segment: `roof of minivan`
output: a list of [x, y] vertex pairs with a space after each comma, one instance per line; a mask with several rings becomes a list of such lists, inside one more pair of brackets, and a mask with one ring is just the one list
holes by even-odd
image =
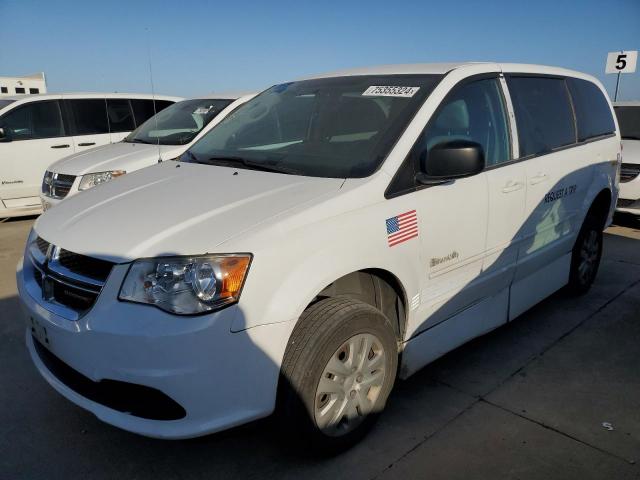
[[16, 101], [27, 100], [31, 101], [44, 100], [52, 100], [64, 98], [123, 98], [146, 99], [154, 99], [177, 101], [183, 100], [183, 98], [174, 96], [131, 93], [110, 93], [88, 92], [74, 92], [70, 93], [48, 94], [32, 94], [3, 96], [2, 99], [14, 100]]
[[197, 96], [191, 97], [192, 100], [199, 99], [226, 99], [235, 100], [242, 97], [249, 96], [254, 96], [259, 92], [236, 92], [230, 91], [232, 92], [213, 93]]
[[613, 102], [614, 107], [618, 106], [633, 107], [640, 107], [640, 100], [636, 100], [638, 101], [621, 101]]
[[411, 64], [384, 65], [351, 69], [331, 72], [305, 77], [305, 79], [326, 78], [345, 76], [372, 75], [415, 74], [446, 74], [452, 70], [481, 65], [493, 65], [504, 72], [533, 73], [569, 76], [583, 78], [595, 79], [591, 76], [580, 72], [558, 67], [530, 64], [505, 63], [491, 62], [459, 62], [457, 63], [433, 63]]

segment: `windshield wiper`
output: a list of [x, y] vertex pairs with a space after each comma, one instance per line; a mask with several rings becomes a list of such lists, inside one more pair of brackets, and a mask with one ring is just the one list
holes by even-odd
[[[148, 144], [152, 144], [152, 142], [150, 142], [136, 138], [132, 138], [134, 139], [128, 140], [128, 142], [133, 143], [139, 143]], [[155, 144], [154, 142], [153, 144]]]
[[257, 162], [234, 156], [213, 156], [206, 161], [196, 160], [200, 163], [213, 164], [223, 166], [231, 166], [256, 170], [279, 173], [301, 175], [300, 171], [287, 167], [271, 164], [266, 164], [262, 162]]

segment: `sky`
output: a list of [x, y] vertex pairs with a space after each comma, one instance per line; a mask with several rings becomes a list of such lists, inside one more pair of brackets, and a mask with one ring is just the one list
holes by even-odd
[[[0, 77], [46, 72], [49, 92], [86, 91], [151, 92], [150, 62], [156, 93], [189, 97], [212, 92], [261, 90], [271, 85], [316, 73], [361, 66], [386, 64], [463, 61], [490, 61], [546, 64], [579, 70], [599, 77], [612, 96], [617, 76], [604, 74], [607, 51], [640, 50], [640, 0], [512, 0], [368, 1], [332, 0], [263, 2], [243, 0], [224, 1], [70, 0], [0, 0]], [[640, 99], [640, 71], [621, 76], [618, 100]]]

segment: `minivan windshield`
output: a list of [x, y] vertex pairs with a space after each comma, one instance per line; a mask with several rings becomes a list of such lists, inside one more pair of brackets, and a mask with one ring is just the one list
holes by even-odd
[[233, 101], [228, 99], [195, 99], [178, 102], [161, 111], [146, 121], [124, 139], [125, 142], [136, 143], [143, 143], [167, 145], [185, 145], [192, 141], [202, 129], [226, 107]]
[[404, 75], [377, 75], [347, 76], [306, 80], [276, 85], [250, 100], [224, 119], [197, 142], [181, 157], [181, 161], [272, 171], [299, 175], [336, 178], [351, 178], [368, 176], [376, 170], [439, 80], [441, 75]]
[[629, 139], [640, 140], [640, 106], [616, 106], [614, 108], [618, 121], [622, 139]]

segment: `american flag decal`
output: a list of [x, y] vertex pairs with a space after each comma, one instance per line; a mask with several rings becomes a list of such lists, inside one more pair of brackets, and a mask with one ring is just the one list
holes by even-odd
[[388, 246], [392, 247], [418, 236], [418, 223], [416, 210], [412, 210], [405, 213], [386, 219], [386, 225], [388, 242]]

